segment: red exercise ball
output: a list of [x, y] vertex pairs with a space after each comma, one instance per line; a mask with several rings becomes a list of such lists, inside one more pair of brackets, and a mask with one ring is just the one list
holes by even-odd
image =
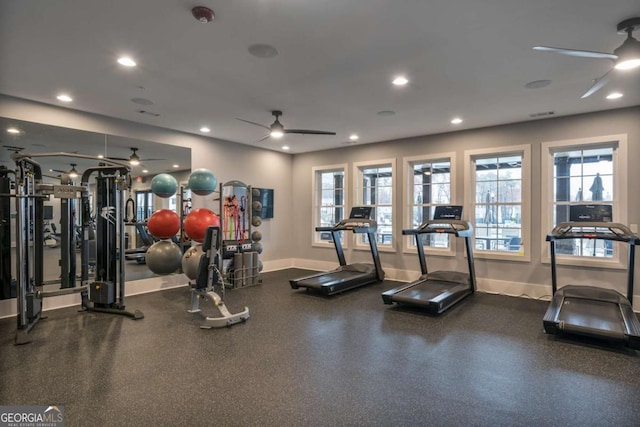
[[148, 230], [152, 235], [159, 239], [167, 239], [171, 238], [177, 234], [180, 228], [180, 223], [179, 216], [171, 210], [167, 209], [162, 209], [153, 213], [147, 223]]
[[184, 221], [184, 232], [194, 241], [201, 243], [203, 242], [207, 228], [211, 226], [220, 227], [220, 217], [210, 210], [205, 208], [198, 208], [188, 214]]

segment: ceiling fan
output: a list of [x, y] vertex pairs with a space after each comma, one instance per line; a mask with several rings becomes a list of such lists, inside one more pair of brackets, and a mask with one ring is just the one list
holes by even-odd
[[269, 126], [267, 126], [243, 119], [237, 118], [238, 120], [267, 129], [270, 132], [264, 137], [257, 142], [260, 142], [270, 137], [276, 138], [276, 139], [280, 138], [285, 134], [296, 134], [319, 135], [336, 135], [336, 132], [303, 129], [285, 129], [283, 125], [280, 123], [279, 118], [283, 113], [277, 109], [271, 112], [274, 117], [275, 115], [275, 121]]
[[612, 69], [599, 78], [595, 80], [594, 84], [580, 97], [586, 98], [596, 92], [607, 84], [611, 78], [611, 74], [613, 70], [628, 70], [640, 67], [640, 41], [632, 37], [633, 31], [640, 29], [640, 17], [635, 17], [620, 22], [617, 26], [617, 34], [627, 34], [627, 39], [617, 48], [611, 53], [577, 50], [544, 46], [534, 46], [533, 49], [539, 51], [557, 53], [570, 56], [601, 59], [606, 59], [612, 61], [614, 65]]
[[70, 170], [66, 170], [50, 169], [50, 171], [55, 172], [62, 174], [66, 174], [71, 178], [76, 178], [80, 175], [78, 171], [75, 167], [79, 164], [75, 163], [70, 163], [71, 167], [71, 169]]
[[[136, 166], [140, 164], [143, 160], [137, 155], [138, 148], [131, 147], [132, 153], [129, 158], [126, 158], [108, 157], [114, 160], [128, 161], [131, 165]], [[166, 159], [152, 158], [145, 158], [144, 161], [155, 161], [164, 160]]]

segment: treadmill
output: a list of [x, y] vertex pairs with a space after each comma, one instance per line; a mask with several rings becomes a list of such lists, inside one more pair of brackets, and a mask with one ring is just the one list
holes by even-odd
[[[408, 305], [424, 309], [430, 314], [441, 314], [461, 300], [475, 292], [476, 284], [474, 261], [471, 240], [473, 228], [469, 222], [461, 220], [462, 206], [437, 206], [434, 213], [434, 219], [425, 221], [416, 229], [403, 230], [403, 235], [415, 235], [422, 276], [415, 281], [382, 293], [382, 299], [385, 304], [391, 304]], [[465, 239], [465, 243], [468, 267], [468, 273], [453, 271], [440, 271], [428, 272], [422, 235], [431, 233], [448, 234]]]
[[[640, 244], [640, 239], [625, 225], [611, 222], [611, 205], [575, 205], [570, 207], [570, 221], [558, 224], [546, 238], [550, 246], [553, 297], [543, 319], [544, 331], [549, 334], [571, 334], [623, 343], [632, 349], [640, 349], [640, 324], [632, 308], [634, 272], [635, 245]], [[588, 239], [623, 242], [628, 245], [628, 260], [627, 297], [614, 290], [594, 286], [566, 285], [557, 290], [556, 242], [565, 239]]]
[[[376, 221], [370, 219], [373, 208], [369, 206], [352, 208], [349, 218], [341, 221], [332, 227], [316, 227], [316, 231], [323, 232], [330, 232], [337, 254], [340, 266], [334, 270], [290, 280], [291, 289], [305, 288], [318, 290], [325, 295], [331, 295], [364, 285], [385, 280], [376, 243], [375, 234], [377, 227]], [[354, 233], [367, 235], [374, 264], [355, 263], [351, 265], [346, 263], [340, 239], [339, 232], [349, 230]]]

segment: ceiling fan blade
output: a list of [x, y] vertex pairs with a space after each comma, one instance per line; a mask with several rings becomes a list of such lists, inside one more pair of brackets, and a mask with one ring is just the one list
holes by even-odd
[[240, 121], [241, 121], [258, 126], [259, 126], [268, 130], [272, 130], [270, 128], [264, 125], [250, 121], [243, 119], [239, 118], [235, 118]]
[[270, 136], [272, 135], [268, 134], [256, 142], [261, 142], [269, 138], [270, 138]]
[[590, 58], [615, 60], [618, 58], [617, 55], [607, 53], [591, 51], [577, 50], [544, 46], [535, 46], [531, 49], [538, 51], [557, 53], [570, 56]]
[[288, 129], [284, 130], [285, 135], [286, 134], [298, 134], [319, 135], [336, 135], [336, 133], [335, 132], [323, 131], [314, 130], [296, 129]]
[[595, 83], [581, 96], [581, 100], [588, 97], [599, 90], [603, 87], [610, 81], [611, 77], [610, 73], [614, 70], [612, 69], [611, 69], [601, 77], [595, 81]]

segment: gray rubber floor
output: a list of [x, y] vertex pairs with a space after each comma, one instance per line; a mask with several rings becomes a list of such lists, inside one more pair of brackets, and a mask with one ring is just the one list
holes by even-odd
[[201, 330], [199, 316], [187, 313], [190, 295], [187, 287], [128, 298], [128, 308], [143, 310], [145, 318], [138, 321], [106, 314], [78, 313], [72, 308], [53, 311], [33, 331], [33, 344], [13, 347], [15, 319], [0, 320], [0, 404], [64, 405], [67, 426], [330, 426], [345, 425], [420, 426], [560, 426], [638, 426], [640, 414], [640, 357], [638, 353], [589, 341], [559, 339], [542, 333], [542, 318], [548, 303], [544, 302], [476, 293], [440, 318], [383, 305], [380, 293], [396, 284], [392, 282], [371, 285], [328, 298], [288, 287], [288, 279], [309, 273], [300, 269], [264, 274], [262, 286], [227, 291], [227, 303], [232, 312], [248, 305], [252, 318], [228, 329]]

